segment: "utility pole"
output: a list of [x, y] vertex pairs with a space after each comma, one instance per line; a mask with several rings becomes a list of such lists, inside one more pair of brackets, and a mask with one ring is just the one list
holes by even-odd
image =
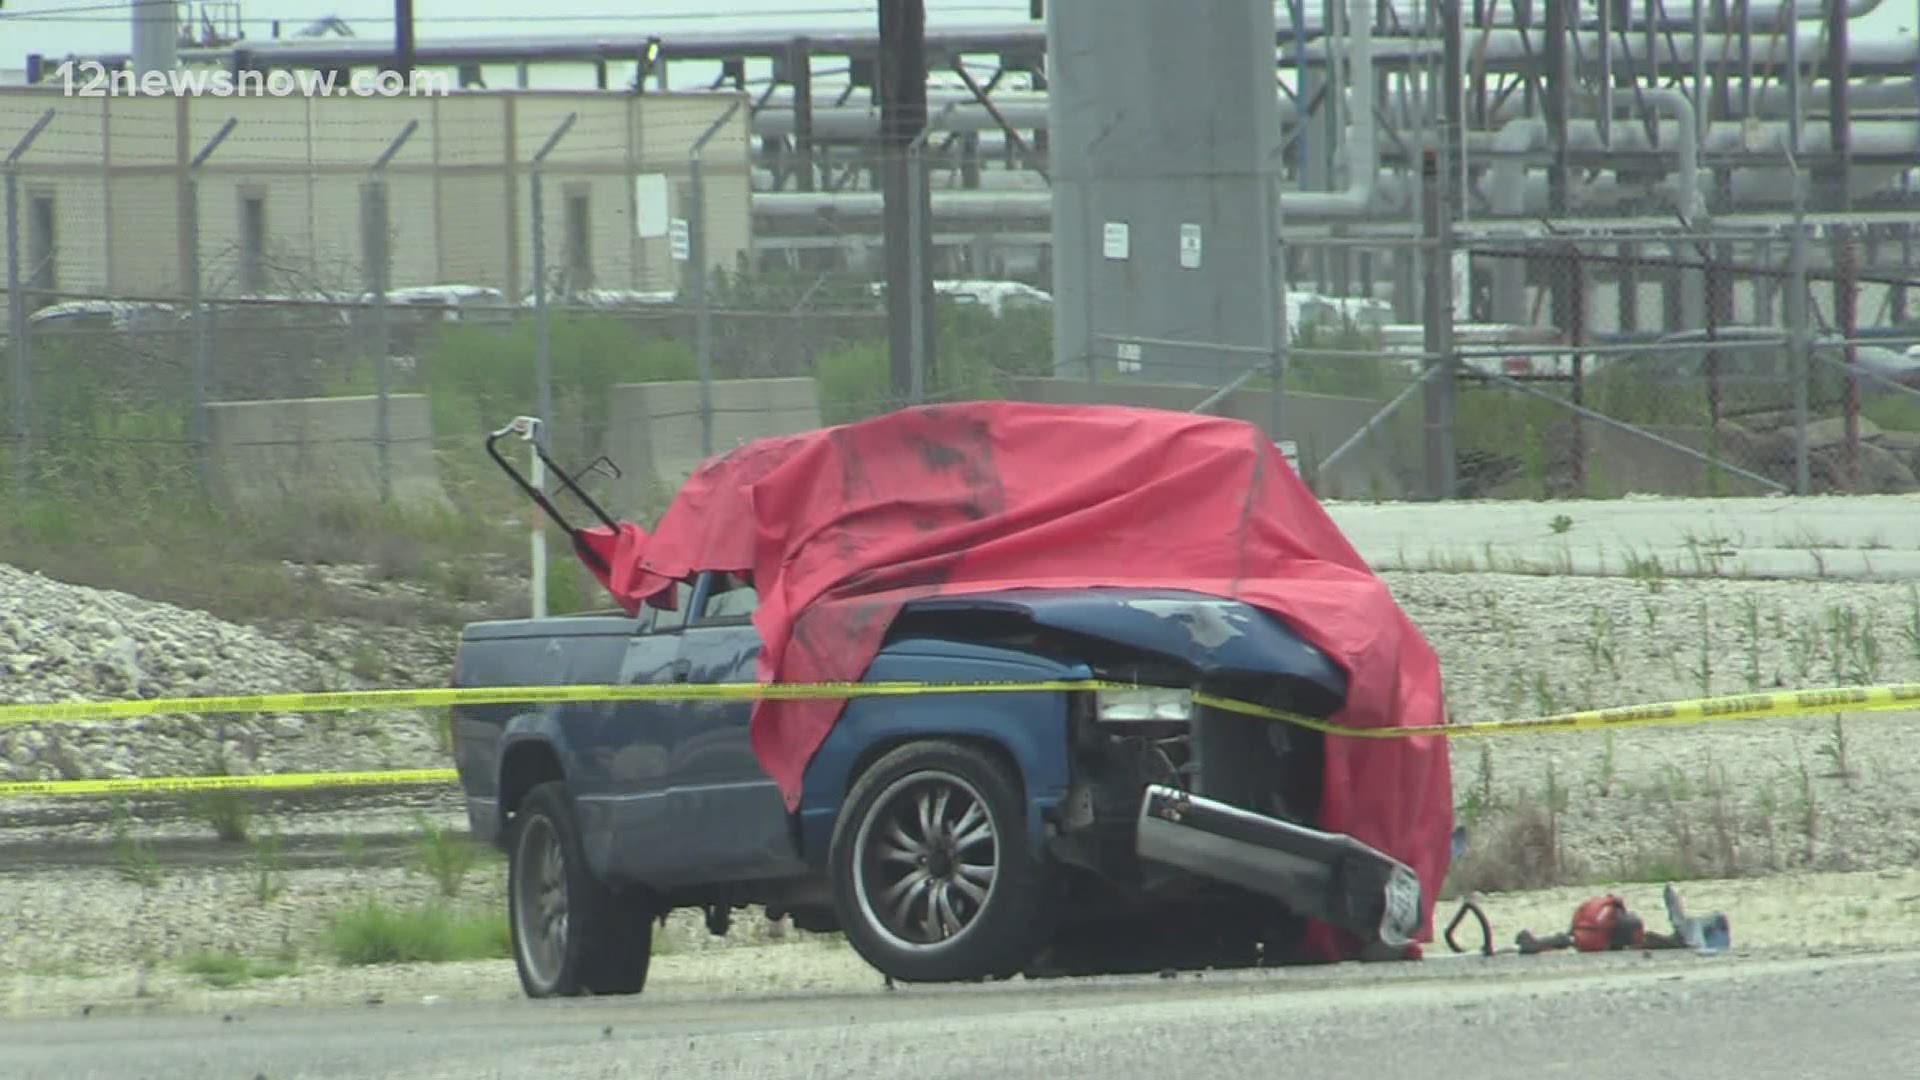
[[[888, 311], [891, 397], [897, 401], [908, 401], [913, 391], [916, 352], [924, 358], [923, 386], [933, 386], [935, 319], [916, 320], [909, 290], [919, 292], [923, 311], [931, 311], [934, 300], [928, 259], [920, 257], [916, 276], [914, 252], [927, 253], [931, 245], [931, 203], [928, 185], [909, 183], [910, 147], [926, 126], [925, 0], [879, 0], [878, 86], [881, 97], [881, 140], [884, 157], [883, 209]], [[918, 203], [917, 211], [909, 211], [909, 199]]]
[[395, 0], [395, 32], [396, 72], [411, 86], [415, 54], [413, 0]]

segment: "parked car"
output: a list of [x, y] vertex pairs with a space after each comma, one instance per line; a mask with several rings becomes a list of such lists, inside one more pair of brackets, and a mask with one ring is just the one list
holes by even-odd
[[[1644, 354], [1632, 355], [1622, 362], [1638, 377], [1653, 381], [1699, 384], [1707, 380], [1708, 360], [1718, 358], [1716, 375], [1723, 385], [1791, 386], [1794, 371], [1787, 330], [1773, 326], [1730, 326], [1713, 331], [1693, 330], [1662, 335]], [[1899, 393], [1886, 384], [1891, 383], [1920, 392], [1920, 355], [1905, 355], [1887, 346], [1857, 341], [1853, 349], [1853, 363], [1868, 376], [1859, 380], [1862, 394]], [[1845, 379], [1846, 348], [1845, 339], [1830, 333], [1817, 335], [1811, 343], [1813, 360], [1812, 376], [1816, 386], [1829, 386]]]
[[[711, 933], [726, 934], [735, 911], [755, 906], [806, 931], [839, 932], [870, 965], [895, 980], [932, 981], [1284, 962], [1310, 953], [1315, 929], [1329, 929], [1356, 948], [1399, 955], [1424, 931], [1452, 826], [1445, 746], [1357, 739], [1336, 747], [1313, 731], [1225, 706], [1209, 692], [1324, 720], [1351, 706], [1377, 710], [1383, 685], [1414, 704], [1379, 723], [1440, 723], [1437, 669], [1429, 651], [1260, 431], [1237, 421], [1141, 410], [996, 404], [906, 411], [854, 425], [751, 443], [696, 472], [653, 534], [607, 515], [555, 462], [547, 468], [600, 522], [578, 527], [500, 454], [496, 432], [488, 452], [561, 527], [623, 606], [613, 612], [474, 623], [462, 631], [452, 682], [457, 687], [600, 684], [704, 687], [757, 682], [776, 651], [778, 671], [844, 672], [860, 683], [1044, 683], [1041, 689], [865, 696], [779, 721], [749, 700], [711, 698], [456, 707], [452, 742], [473, 832], [507, 852], [510, 925], [519, 978], [528, 996], [637, 993], [647, 982], [653, 923], [675, 909], [701, 909]], [[1091, 584], [964, 584], [949, 573], [944, 590], [861, 592], [861, 583], [904, 571], [876, 550], [941, 535], [943, 490], [968, 468], [930, 447], [928, 432], [998, 426], [1014, 431], [998, 442], [991, 467], [1042, 485], [1057, 456], [1032, 441], [1136, 424], [1096, 445], [1153, 446], [1164, 473], [1119, 468], [1113, 491], [1179, 499], [1198, 540], [1166, 521], [1104, 528], [1086, 546]], [[1300, 580], [1273, 580], [1259, 595], [1317, 597], [1362, 623], [1369, 693], [1355, 691], [1355, 659], [1268, 604], [1218, 588], [1096, 584], [1133, 573], [1098, 551], [1189, 553], [1193, 566], [1160, 566], [1172, 580], [1220, 557], [1198, 548], [1227, 507], [1259, 519], [1259, 543], [1285, 543]], [[1009, 501], [998, 518], [960, 494], [946, 521], [976, 538], [1040, 544], [1039, 558], [1063, 559], [1059, 539], [1035, 541]], [[746, 505], [773, 506], [797, 548], [748, 567], [743, 545], [776, 529], [739, 518]], [[920, 461], [888, 481], [835, 456], [858, 443], [865, 462], [894, 460], [887, 448], [921, 446]], [[811, 656], [815, 669], [795, 668], [795, 620], [813, 616]], [[879, 513], [834, 501], [843, 481], [878, 498]], [[837, 589], [801, 604], [824, 559]], [[767, 459], [813, 461], [770, 479]], [[1363, 844], [1343, 824], [1386, 839]], [[1284, 575], [1279, 560], [1247, 569]], [[1103, 468], [1092, 451], [1074, 469]], [[886, 483], [919, 496], [910, 507]], [[1260, 491], [1266, 511], [1242, 505]]]
[[[958, 305], [983, 308], [996, 318], [1016, 310], [1051, 310], [1052, 295], [1040, 288], [1019, 281], [980, 279], [942, 279], [932, 282], [935, 295]], [[875, 300], [884, 301], [886, 294], [886, 282], [876, 282], [869, 285], [868, 292]]]
[[179, 306], [158, 302], [93, 299], [68, 301], [45, 306], [30, 312], [26, 323], [34, 334], [58, 335], [64, 333], [87, 334], [108, 331], [126, 334], [178, 330], [184, 313]]

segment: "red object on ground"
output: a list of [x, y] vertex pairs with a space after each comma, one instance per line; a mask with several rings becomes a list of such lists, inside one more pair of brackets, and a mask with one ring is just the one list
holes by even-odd
[[1571, 929], [1575, 947], [1580, 952], [1602, 952], [1641, 944], [1645, 932], [1636, 920], [1628, 919], [1625, 901], [1612, 893], [1585, 900], [1576, 910]]
[[[702, 569], [746, 573], [758, 591], [759, 679], [777, 682], [860, 680], [902, 604], [917, 597], [1023, 587], [1131, 587], [1180, 589], [1241, 600], [1282, 618], [1349, 672], [1349, 701], [1333, 722], [1359, 727], [1432, 727], [1446, 722], [1437, 656], [1280, 453], [1251, 423], [1147, 408], [982, 402], [914, 408], [849, 425], [756, 441], [706, 463], [688, 479], [651, 534], [630, 524], [586, 536], [612, 567], [600, 580], [628, 611]], [[1409, 864], [1423, 883], [1422, 940], [1431, 940], [1433, 899], [1451, 858], [1452, 796], [1447, 750], [1442, 737], [1384, 739], [1328, 738], [1318, 827], [1353, 836]], [[750, 732], [762, 765], [794, 804], [805, 767], [845, 705], [839, 701], [757, 702]], [[1351, 958], [1359, 943], [1317, 926], [1309, 950], [1322, 959]]]

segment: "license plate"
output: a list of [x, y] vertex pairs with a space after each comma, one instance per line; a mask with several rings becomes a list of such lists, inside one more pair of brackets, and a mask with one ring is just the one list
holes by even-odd
[[1409, 944], [1419, 925], [1419, 911], [1420, 891], [1417, 877], [1409, 871], [1398, 868], [1390, 877], [1384, 889], [1384, 908], [1380, 931], [1381, 942], [1395, 948]]

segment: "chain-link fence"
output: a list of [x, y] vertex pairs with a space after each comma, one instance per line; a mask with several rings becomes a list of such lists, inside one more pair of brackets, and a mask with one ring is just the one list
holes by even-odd
[[[1861, 305], [1888, 300], [1902, 279], [1888, 275], [1877, 288], [1849, 268], [1853, 243], [1844, 227], [1819, 236], [1791, 225], [1754, 230], [1490, 240], [1472, 249], [1493, 338], [1516, 326], [1550, 328], [1548, 342], [1491, 342], [1461, 349], [1462, 365], [1480, 384], [1462, 395], [1462, 461], [1495, 472], [1470, 478], [1476, 491], [1512, 490], [1538, 496], [1608, 497], [1632, 492], [1708, 495], [1915, 490], [1915, 446], [1901, 434], [1920, 419], [1920, 364], [1903, 354], [1908, 345], [1885, 311], [1875, 320], [1890, 332], [1863, 337], [1856, 316]], [[1826, 241], [1835, 257], [1807, 270], [1809, 249]], [[1521, 450], [1501, 456], [1493, 447], [1518, 439]]]
[[1606, 497], [1638, 492], [1702, 495], [1920, 489], [1920, 361], [1911, 356], [1912, 225], [1893, 214], [1743, 213], [1741, 183], [1673, 197], [1711, 211], [1668, 222], [1640, 203], [1613, 217], [1534, 213], [1524, 150], [1461, 170], [1462, 192], [1429, 182], [1374, 193], [1392, 214], [1287, 224], [1280, 239], [1285, 348], [1179, 343], [1206, 365], [1140, 360], [1143, 339], [1093, 327], [1095, 364], [1055, 370], [1041, 142], [974, 130], [945, 128], [939, 110], [911, 152], [937, 209], [920, 265], [938, 284], [933, 346], [910, 389], [898, 386], [889, 350], [877, 153], [868, 139], [769, 140], [748, 95], [473, 94], [432, 101], [61, 100], [40, 92], [0, 93], [0, 151], [6, 151], [9, 275], [3, 456], [22, 519], [57, 501], [97, 512], [205, 503], [219, 514], [336, 503], [442, 507], [494, 521], [518, 504], [482, 449], [487, 435], [518, 414], [539, 414], [558, 458], [581, 465], [605, 455], [622, 475], [595, 481], [615, 512], [644, 516], [698, 459], [756, 436], [866, 417], [914, 402], [984, 397], [1117, 402], [1241, 416], [1294, 444], [1307, 477], [1325, 497]]

